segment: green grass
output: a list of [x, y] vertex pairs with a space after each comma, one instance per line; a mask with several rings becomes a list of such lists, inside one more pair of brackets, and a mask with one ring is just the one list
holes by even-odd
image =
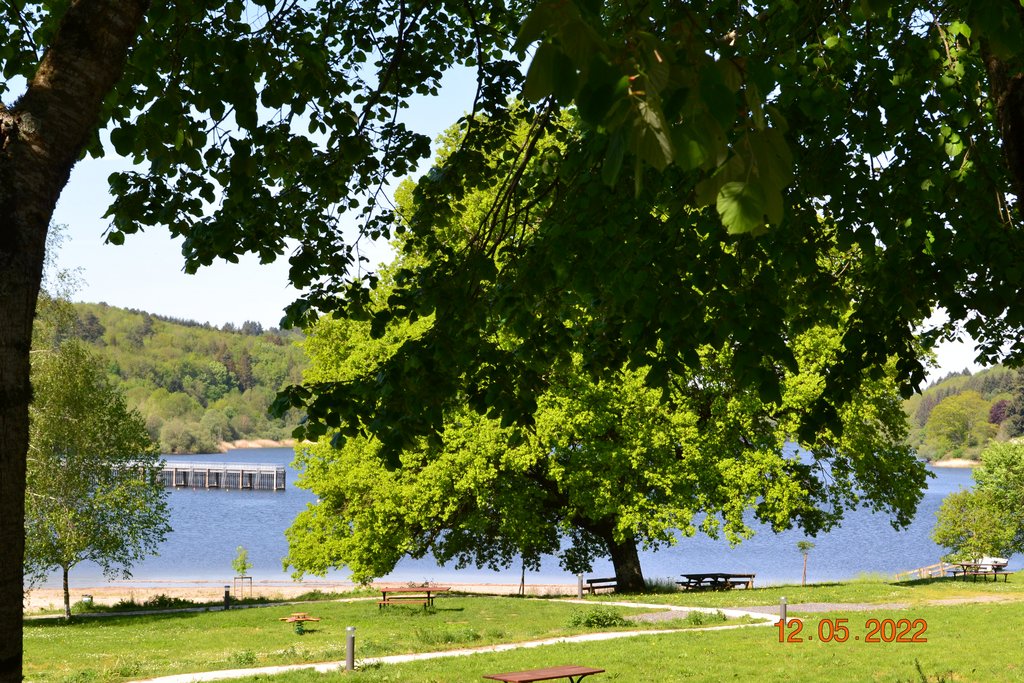
[[1009, 582], [967, 581], [945, 579], [929, 579], [895, 583], [881, 581], [857, 580], [851, 582], [812, 584], [805, 587], [793, 585], [723, 591], [682, 591], [666, 594], [661, 592], [635, 595], [603, 594], [589, 598], [596, 602], [615, 601], [633, 601], [649, 603], [714, 607], [738, 607], [758, 605], [777, 605], [783, 596], [790, 606], [811, 602], [884, 603], [898, 603], [921, 604], [931, 600], [964, 598], [970, 599], [982, 596], [1024, 599], [1024, 579], [1013, 575]]
[[[513, 642], [598, 630], [602, 625], [570, 625], [576, 614], [597, 609], [549, 600], [453, 596], [439, 599], [434, 610], [395, 606], [380, 610], [375, 601], [335, 602], [304, 606], [300, 609], [322, 619], [307, 625], [307, 633], [297, 636], [292, 625], [277, 620], [300, 608], [285, 605], [243, 610], [77, 619], [68, 624], [60, 620], [32, 620], [25, 624], [25, 673], [29, 681], [112, 681], [208, 670], [339, 660], [344, 660], [346, 626], [355, 626], [360, 657], [367, 657]], [[630, 624], [630, 628], [663, 628], [667, 622]], [[688, 626], [684, 620], [668, 622], [669, 627]], [[613, 613], [634, 613], [640, 610], [616, 609]]]
[[[350, 674], [318, 674], [307, 672], [242, 680], [281, 683], [324, 683], [341, 680], [351, 683], [389, 682], [416, 683], [442, 683], [481, 680], [483, 674], [565, 664], [582, 664], [606, 669], [606, 673], [589, 679], [597, 683], [616, 681], [672, 683], [690, 683], [708, 681], [776, 681], [817, 683], [827, 681], [947, 683], [1024, 681], [1024, 609], [1018, 604], [987, 604], [809, 615], [804, 624], [804, 634], [815, 634], [820, 619], [847, 618], [851, 636], [845, 643], [811, 641], [779, 643], [777, 627], [765, 627], [709, 632], [689, 632], [598, 642], [554, 645], [495, 654], [485, 654], [383, 666], [369, 666]], [[871, 619], [926, 619], [926, 643], [864, 643], [866, 620]]]
[[[846, 618], [851, 637], [846, 643], [811, 641], [778, 643], [778, 628], [767, 627], [640, 637], [593, 643], [565, 644], [396, 665], [369, 666], [351, 674], [318, 675], [303, 671], [272, 679], [274, 683], [319, 682], [327, 680], [432, 682], [481, 680], [482, 674], [568, 663], [588, 664], [609, 670], [595, 681], [713, 681], [724, 680], [867, 681], [1024, 681], [1024, 582], [1003, 584], [928, 580], [899, 584], [865, 581], [716, 592], [596, 597], [589, 608], [556, 600], [458, 596], [441, 598], [435, 611], [401, 607], [379, 610], [374, 601], [318, 604], [301, 608], [323, 619], [302, 636], [277, 618], [300, 609], [289, 605], [226, 612], [107, 617], [72, 621], [27, 622], [25, 629], [26, 680], [49, 682], [119, 681], [205, 670], [344, 660], [345, 626], [355, 626], [358, 658], [515, 642], [617, 627], [616, 613], [629, 614], [632, 610], [606, 605], [609, 598], [713, 607], [775, 604], [785, 594], [792, 615], [804, 620], [803, 636], [816, 636], [820, 620]], [[926, 619], [927, 643], [865, 643], [868, 619]], [[799, 605], [806, 602], [858, 602], [879, 605], [874, 609], [824, 614], [801, 612]], [[647, 624], [629, 623], [629, 628], [692, 628], [700, 618]], [[1016, 601], [933, 606], [927, 600], [1000, 599]], [[885, 603], [906, 603], [910, 607], [897, 611]]]

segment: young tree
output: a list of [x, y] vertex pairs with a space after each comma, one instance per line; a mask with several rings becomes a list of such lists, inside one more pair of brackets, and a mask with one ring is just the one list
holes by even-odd
[[1012, 541], [1007, 553], [1024, 553], [1024, 444], [1017, 442], [1000, 442], [991, 444], [981, 455], [981, 466], [973, 471], [977, 490], [985, 493], [990, 497], [998, 516], [1013, 529]]
[[801, 586], [806, 586], [807, 563], [810, 550], [816, 546], [813, 542], [803, 540], [797, 542], [797, 547], [803, 557], [803, 565]]
[[103, 368], [80, 342], [69, 340], [56, 349], [37, 353], [32, 367], [35, 396], [31, 409], [25, 527], [25, 568], [28, 577], [41, 578], [54, 568], [62, 570], [65, 616], [70, 618], [69, 571], [86, 559], [98, 563], [108, 576], [129, 576], [132, 564], [155, 551], [168, 533], [166, 492], [158, 477], [160, 458], [140, 416], [126, 407], [123, 396], [108, 384]]
[[249, 569], [253, 566], [248, 557], [248, 550], [243, 546], [238, 546], [236, 550], [236, 556], [232, 562], [232, 567], [238, 577], [244, 577]]
[[955, 492], [945, 498], [936, 514], [937, 521], [932, 533], [932, 538], [936, 543], [950, 549], [943, 559], [954, 562], [961, 561], [972, 561], [985, 556], [1008, 556], [1014, 552], [1014, 537], [1018, 533], [1017, 522], [991, 491], [981, 488], [974, 490], [963, 490]]

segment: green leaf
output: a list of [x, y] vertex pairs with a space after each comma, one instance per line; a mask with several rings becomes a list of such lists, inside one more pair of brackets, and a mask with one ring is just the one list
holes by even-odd
[[523, 89], [523, 97], [529, 101], [539, 102], [551, 94], [554, 88], [554, 65], [557, 49], [550, 44], [545, 42], [539, 45], [529, 68]]
[[672, 160], [674, 155], [672, 142], [668, 132], [668, 127], [661, 109], [647, 101], [642, 100], [637, 103], [636, 110], [638, 115], [635, 120], [634, 137], [634, 150], [638, 157], [660, 171], [664, 169]]
[[552, 70], [552, 93], [560, 105], [566, 106], [571, 103], [577, 91], [578, 79], [576, 68], [572, 60], [560, 50], [556, 50], [553, 57]]
[[608, 186], [614, 186], [620, 173], [626, 148], [626, 134], [622, 131], [617, 131], [611, 135], [605, 157], [602, 163], [601, 172], [603, 182]]
[[725, 184], [718, 192], [716, 203], [716, 208], [721, 219], [729, 234], [742, 234], [756, 232], [763, 228], [765, 215], [765, 200], [761, 187], [755, 183], [734, 181]]

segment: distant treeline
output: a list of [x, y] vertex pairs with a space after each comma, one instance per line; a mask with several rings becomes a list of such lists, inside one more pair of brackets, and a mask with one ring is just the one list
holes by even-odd
[[949, 458], [977, 459], [981, 450], [991, 442], [1014, 439], [1024, 434], [1024, 374], [1019, 370], [998, 365], [974, 374], [966, 370], [948, 375], [904, 403], [910, 424], [910, 442], [922, 456], [930, 460]]
[[301, 332], [264, 329], [260, 323], [246, 320], [240, 327], [228, 324], [219, 329], [208, 324], [106, 305], [75, 303], [73, 330], [67, 332], [88, 342], [105, 362], [110, 376], [121, 388], [130, 404], [144, 416], [149, 433], [166, 453], [216, 452], [220, 442], [241, 439], [287, 439], [300, 416], [294, 413], [282, 419], [271, 419], [266, 412], [280, 387], [300, 381], [305, 359], [300, 346]]

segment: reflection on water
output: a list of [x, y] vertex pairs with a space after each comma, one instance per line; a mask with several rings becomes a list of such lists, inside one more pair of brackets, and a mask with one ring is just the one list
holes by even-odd
[[[288, 551], [283, 533], [300, 510], [316, 499], [307, 491], [295, 487], [296, 473], [289, 469], [287, 490], [280, 492], [175, 489], [169, 495], [173, 530], [158, 555], [136, 565], [132, 576], [139, 581], [231, 581], [231, 563], [238, 545], [248, 548], [254, 580], [287, 580], [281, 561]], [[816, 537], [808, 560], [808, 579], [815, 582], [852, 578], [863, 572], [891, 573], [936, 563], [943, 551], [929, 539], [939, 505], [947, 494], [972, 484], [970, 470], [936, 469], [911, 528], [897, 533], [886, 517], [861, 510], [849, 514], [841, 529]], [[683, 572], [718, 571], [757, 573], [757, 584], [799, 581], [803, 558], [795, 544], [806, 537], [795, 530], [776, 535], [766, 530], [733, 549], [723, 540], [716, 541], [700, 535], [682, 539], [674, 547], [641, 552], [644, 574], [649, 578], [674, 577]], [[404, 581], [422, 580], [518, 583], [520, 567], [513, 567], [504, 572], [438, 567], [432, 559], [404, 560], [388, 578]], [[292, 449], [254, 449], [184, 458], [190, 461], [209, 462], [235, 461], [256, 463], [291, 464]], [[575, 578], [560, 568], [554, 558], [548, 558], [538, 573], [527, 574], [528, 582], [574, 582]], [[99, 567], [86, 563], [71, 571], [72, 585], [86, 586], [104, 582]], [[610, 561], [595, 565], [594, 574], [609, 575]], [[328, 577], [337, 580], [349, 579], [343, 570]], [[56, 576], [48, 583], [58, 586]]]

